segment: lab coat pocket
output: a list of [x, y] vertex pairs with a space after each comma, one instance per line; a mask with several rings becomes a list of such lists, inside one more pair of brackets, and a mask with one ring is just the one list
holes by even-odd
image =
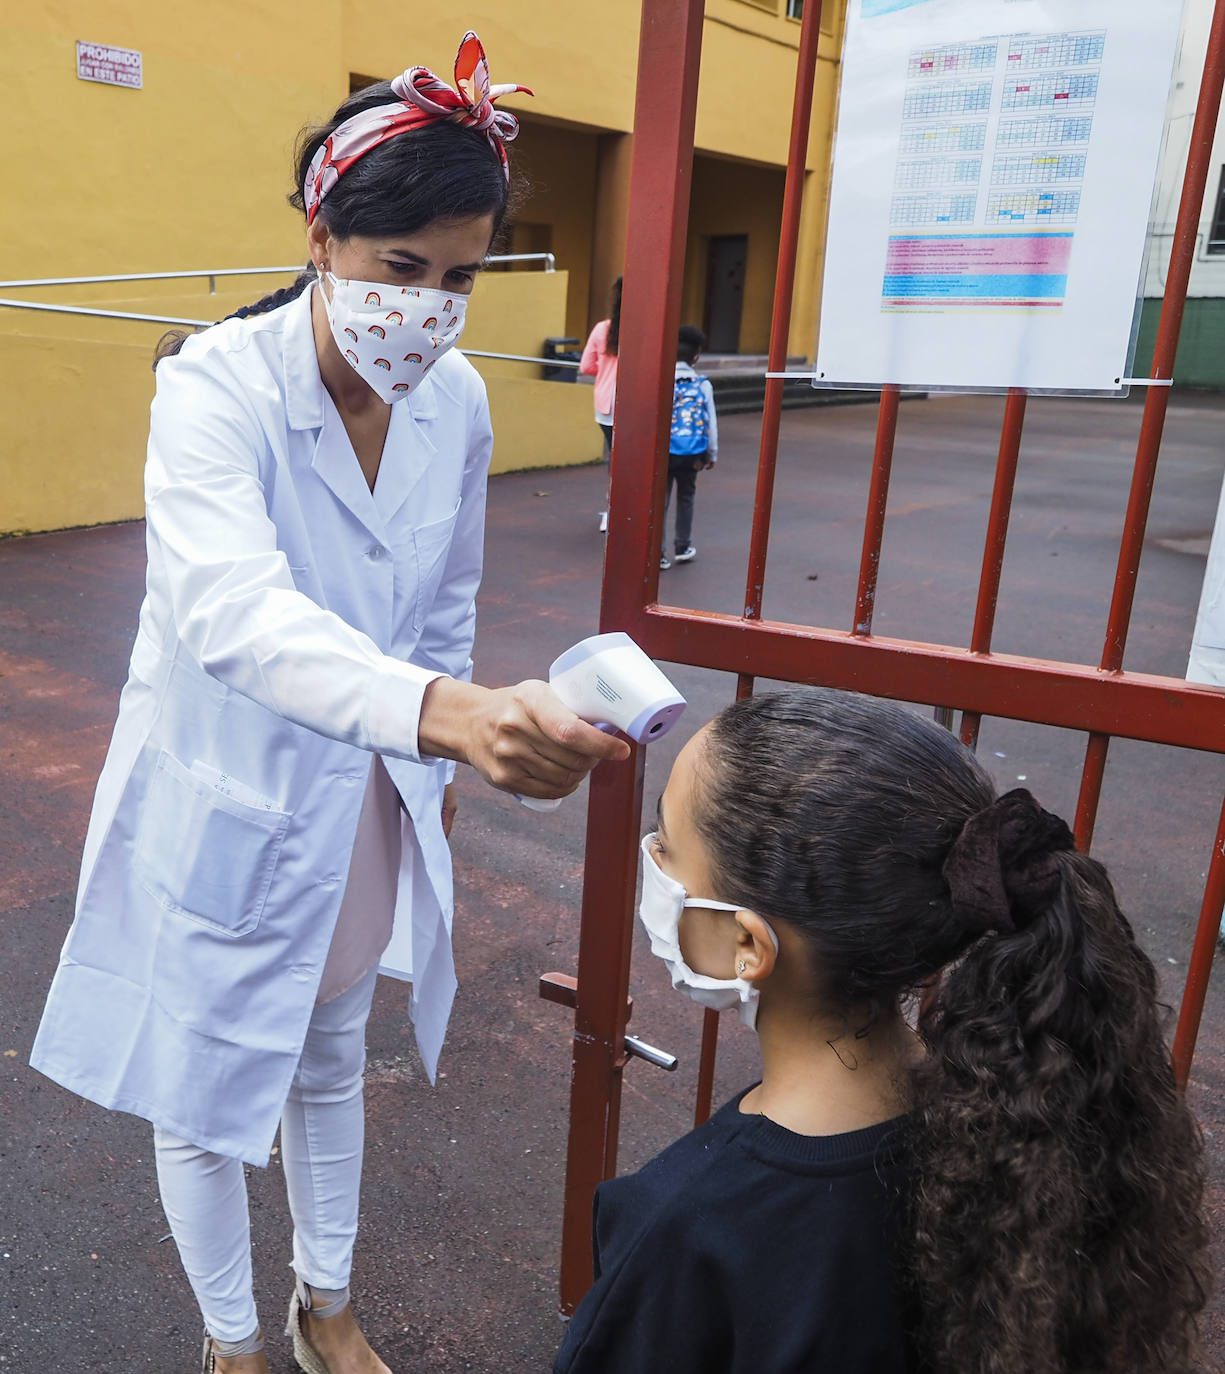
[[417, 569], [417, 591], [413, 615], [413, 626], [418, 632], [422, 630], [428, 617], [444, 571], [454, 528], [460, 507], [459, 502], [445, 518], [419, 527], [413, 531], [412, 539]]
[[248, 933], [258, 926], [290, 817], [250, 789], [201, 764], [190, 770], [164, 749], [160, 754], [144, 799], [136, 835], [135, 872], [142, 886], [166, 909], [233, 937]]

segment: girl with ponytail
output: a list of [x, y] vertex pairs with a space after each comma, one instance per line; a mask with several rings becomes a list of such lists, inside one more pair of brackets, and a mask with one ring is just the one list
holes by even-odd
[[[203, 1374], [268, 1374], [254, 1295], [244, 1165], [266, 1166], [278, 1133], [294, 1229], [288, 1337], [306, 1374], [389, 1374], [362, 1334], [348, 1300], [362, 1167], [365, 1030], [378, 971], [413, 984], [399, 995], [432, 1082], [457, 985], [451, 951], [452, 885], [449, 848], [455, 764], [470, 763], [490, 785], [529, 797], [567, 795], [601, 758], [624, 757], [628, 748], [578, 719], [539, 681], [493, 690], [470, 681], [492, 434], [483, 380], [456, 350], [469, 294], [506, 210], [511, 174], [504, 146], [518, 126], [494, 101], [523, 87], [492, 85], [481, 42], [467, 33], [456, 56], [454, 89], [422, 65], [356, 94], [303, 139], [293, 176], [311, 267], [296, 283], [196, 336], [167, 340], [161, 351], [145, 475], [148, 557], [146, 598], [87, 837], [76, 911], [31, 1058], [35, 1067], [88, 1099], [150, 1120], [162, 1203], [204, 1321]], [[123, 1356], [97, 1350], [88, 1367], [119, 1367]]]
[[676, 987], [709, 1007], [737, 1007], [761, 1039], [762, 1079], [636, 1174], [601, 1185], [595, 1208], [596, 1282], [573, 1319], [555, 1369], [570, 1374], [640, 1370], [888, 1374], [1190, 1374], [1197, 1364], [1194, 1325], [1207, 1291], [1200, 1136], [1172, 1078], [1152, 965], [1138, 945], [1101, 865], [1076, 851], [1069, 829], [1022, 790], [998, 798], [984, 770], [950, 733], [897, 705], [826, 691], [794, 691], [736, 702], [682, 750], [660, 803], [659, 830], [645, 839], [642, 920]]

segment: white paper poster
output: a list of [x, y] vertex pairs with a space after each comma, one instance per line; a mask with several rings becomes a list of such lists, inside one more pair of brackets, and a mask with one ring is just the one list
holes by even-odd
[[849, 0], [815, 384], [1118, 392], [1124, 381], [1182, 4], [1181, 0]]

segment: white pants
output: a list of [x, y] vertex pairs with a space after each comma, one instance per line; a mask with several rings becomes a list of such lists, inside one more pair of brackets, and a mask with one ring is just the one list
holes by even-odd
[[[281, 1120], [281, 1154], [294, 1229], [292, 1267], [312, 1289], [334, 1292], [347, 1288], [357, 1225], [364, 1136], [363, 1086], [365, 1031], [377, 973], [373, 969], [348, 991], [315, 1009]], [[155, 1127], [155, 1153], [162, 1203], [185, 1269], [210, 1334], [222, 1342], [242, 1342], [259, 1327], [252, 1285], [250, 1228], [243, 1162], [207, 1151]]]

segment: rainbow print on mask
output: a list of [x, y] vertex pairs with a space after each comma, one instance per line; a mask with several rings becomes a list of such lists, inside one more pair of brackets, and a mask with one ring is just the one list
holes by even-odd
[[[332, 333], [347, 362], [383, 402], [399, 401], [412, 392], [433, 363], [452, 346], [463, 327], [466, 299], [425, 288], [403, 288], [373, 282], [337, 279], [329, 275], [333, 289], [325, 304]], [[402, 307], [406, 296], [418, 297], [409, 311], [382, 305], [384, 299]], [[423, 324], [422, 315], [426, 309], [435, 312]], [[444, 301], [451, 306], [449, 313], [441, 309]]]
[[445, 313], [450, 313], [453, 309], [453, 300], [449, 299], [445, 302], [443, 309]]

